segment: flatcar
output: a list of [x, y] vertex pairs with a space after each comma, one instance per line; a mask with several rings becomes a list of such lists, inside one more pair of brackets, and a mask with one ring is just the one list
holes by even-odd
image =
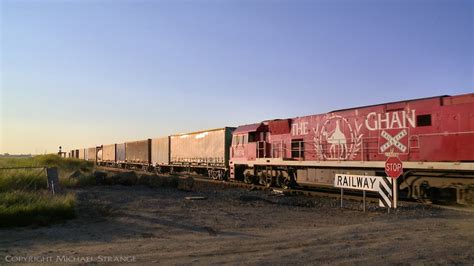
[[270, 186], [289, 186], [296, 184], [304, 186], [331, 187], [336, 173], [384, 176], [384, 163], [388, 156], [398, 156], [404, 163], [404, 172], [399, 181], [399, 190], [402, 197], [417, 199], [434, 199], [445, 198], [462, 203], [473, 202], [474, 178], [474, 93], [456, 96], [443, 96], [396, 102], [334, 111], [330, 113], [285, 119], [271, 120], [239, 127], [234, 131], [231, 149], [230, 179], [263, 184]]

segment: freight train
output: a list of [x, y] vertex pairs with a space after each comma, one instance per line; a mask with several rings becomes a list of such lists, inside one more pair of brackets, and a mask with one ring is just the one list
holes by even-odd
[[455, 96], [441, 96], [380, 104], [334, 111], [323, 114], [283, 119], [268, 120], [235, 128], [228, 127], [150, 139], [71, 150], [67, 156], [93, 161], [100, 165], [141, 169], [160, 172], [193, 171], [216, 179], [285, 187], [297, 186], [331, 188], [336, 173], [384, 176], [384, 163], [388, 156], [396, 156], [403, 161], [404, 171], [398, 182], [399, 197], [421, 200], [448, 200], [463, 204], [472, 204], [474, 200], [474, 93]]

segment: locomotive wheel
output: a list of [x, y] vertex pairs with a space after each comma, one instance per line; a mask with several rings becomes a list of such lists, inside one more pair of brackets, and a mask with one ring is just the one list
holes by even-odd
[[268, 187], [272, 187], [274, 184], [274, 180], [273, 176], [269, 175], [266, 175], [265, 182], [265, 186]]
[[288, 178], [284, 178], [282, 181], [282, 182], [280, 186], [285, 189], [287, 189], [291, 188], [291, 182]]
[[258, 184], [263, 186], [266, 185], [266, 178], [265, 174], [261, 173], [260, 174], [258, 177]]
[[252, 183], [251, 176], [247, 175], [245, 175], [244, 178], [244, 183], [249, 184], [251, 184]]
[[253, 176], [249, 173], [245, 173], [243, 182], [247, 184], [251, 184], [255, 181], [254, 180]]
[[284, 188], [288, 188], [286, 183], [290, 183], [288, 182], [286, 182], [286, 178], [282, 175], [281, 174], [277, 176], [276, 181], [276, 186]]

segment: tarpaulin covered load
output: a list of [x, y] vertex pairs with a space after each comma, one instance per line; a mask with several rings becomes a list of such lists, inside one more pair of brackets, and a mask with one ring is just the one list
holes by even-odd
[[145, 139], [147, 140], [134, 141], [130, 142], [126, 142], [126, 159], [127, 163], [148, 164], [150, 163], [151, 157], [151, 139]]
[[79, 149], [78, 152], [78, 158], [84, 160], [86, 159], [85, 149], [81, 148], [83, 149]]
[[125, 143], [121, 143], [116, 145], [116, 162], [125, 162], [126, 158], [126, 147]]
[[170, 140], [170, 138], [168, 137], [161, 137], [163, 138], [158, 138], [152, 139], [152, 149], [151, 147], [152, 152], [151, 157], [152, 165], [168, 165], [169, 163]]
[[170, 164], [181, 165], [210, 166], [215, 166], [224, 167], [228, 165], [229, 157], [229, 148], [231, 143], [233, 128], [227, 127], [223, 128], [210, 130], [184, 134], [170, 136]]
[[93, 161], [97, 160], [96, 159], [96, 147], [92, 147], [87, 149], [87, 156], [86, 160]]
[[102, 161], [107, 162], [115, 162], [116, 152], [116, 144], [112, 144], [108, 145], [103, 145], [102, 152]]

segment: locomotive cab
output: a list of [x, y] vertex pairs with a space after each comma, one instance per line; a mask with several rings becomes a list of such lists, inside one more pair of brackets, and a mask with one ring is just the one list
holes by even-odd
[[231, 149], [231, 158], [240, 161], [253, 161], [257, 158], [265, 158], [267, 154], [267, 141], [266, 143], [267, 131], [265, 125], [262, 123], [255, 124], [242, 126], [236, 129], [233, 134]]

